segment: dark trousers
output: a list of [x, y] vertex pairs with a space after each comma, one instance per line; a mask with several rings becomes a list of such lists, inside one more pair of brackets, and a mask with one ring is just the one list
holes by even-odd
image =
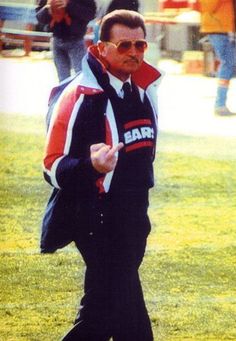
[[147, 215], [148, 201], [148, 194], [146, 191], [141, 193], [133, 192], [123, 195], [106, 195], [99, 199], [94, 204], [88, 203], [81, 208], [78, 217], [79, 224], [76, 240], [76, 244], [86, 264], [86, 269], [84, 290], [85, 294], [81, 301], [81, 305], [74, 328], [63, 338], [63, 341], [105, 341], [111, 338], [115, 341], [152, 341], [153, 337], [150, 322], [145, 305], [138, 270], [144, 256], [146, 244], [146, 239], [150, 231], [150, 223]]

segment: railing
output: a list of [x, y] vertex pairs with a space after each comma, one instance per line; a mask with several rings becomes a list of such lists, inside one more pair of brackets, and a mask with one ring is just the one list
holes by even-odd
[[[44, 46], [50, 47], [50, 40], [52, 36], [52, 32], [44, 32], [35, 30], [35, 26], [38, 22], [37, 21], [35, 10], [36, 5], [24, 4], [20, 3], [0, 2], [0, 53], [2, 50], [4, 42], [10, 42], [15, 43], [14, 41], [15, 39], [17, 44], [22, 43], [24, 48], [25, 54], [27, 56], [29, 55], [32, 49], [32, 46]], [[87, 33], [84, 38], [85, 42], [87, 46], [93, 42], [94, 38], [93, 26], [91, 21], [88, 25]], [[23, 28], [11, 27], [4, 27], [5, 21], [13, 22], [17, 22], [23, 24]]]
[[[52, 36], [52, 33], [35, 31], [35, 26], [37, 22], [35, 10], [35, 5], [24, 4], [14, 3], [0, 2], [0, 51], [2, 51], [3, 45], [6, 42], [10, 42], [19, 44], [22, 43], [24, 48], [25, 54], [27, 56], [29, 55], [32, 49], [32, 45], [39, 45], [45, 44], [49, 46], [50, 40]], [[23, 24], [23, 28], [9, 27], [4, 27], [5, 21], [16, 22]]]

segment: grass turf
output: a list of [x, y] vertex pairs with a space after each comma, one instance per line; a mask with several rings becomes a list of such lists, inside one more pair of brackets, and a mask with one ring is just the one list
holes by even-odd
[[[186, 137], [161, 133], [159, 137], [158, 154], [155, 162], [156, 176], [156, 186], [151, 191], [149, 212], [153, 227], [149, 238], [146, 255], [140, 270], [144, 292], [153, 327], [155, 341], [186, 340], [236, 340], [236, 316], [235, 273], [234, 268], [236, 260], [236, 203], [235, 190], [236, 186], [235, 139]], [[41, 218], [50, 189], [43, 181], [41, 173], [41, 163], [45, 138], [45, 125], [42, 117], [12, 116], [2, 114], [0, 120], [0, 144], [1, 152], [0, 175], [0, 212], [1, 216], [0, 239], [0, 287], [1, 291], [0, 316], [0, 341], [36, 341], [43, 340], [52, 341], [59, 340], [73, 322], [83, 290], [84, 265], [73, 245], [53, 255], [40, 255], [38, 246]]]

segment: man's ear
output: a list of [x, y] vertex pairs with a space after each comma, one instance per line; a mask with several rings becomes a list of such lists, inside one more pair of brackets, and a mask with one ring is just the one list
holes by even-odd
[[100, 56], [105, 57], [106, 55], [106, 45], [103, 41], [99, 40], [97, 43], [98, 49]]

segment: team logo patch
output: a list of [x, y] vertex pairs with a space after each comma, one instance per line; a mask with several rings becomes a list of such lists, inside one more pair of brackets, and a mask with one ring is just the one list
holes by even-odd
[[129, 152], [138, 149], [146, 147], [153, 147], [154, 145], [154, 130], [152, 126], [152, 123], [150, 119], [139, 119], [141, 120], [136, 120], [128, 122], [124, 126], [125, 131], [124, 136], [125, 148], [126, 152]]

